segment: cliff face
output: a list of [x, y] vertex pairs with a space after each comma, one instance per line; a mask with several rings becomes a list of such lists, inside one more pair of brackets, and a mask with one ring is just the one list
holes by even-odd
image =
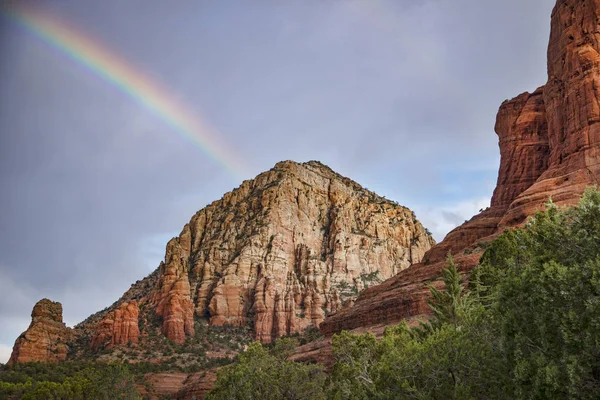
[[58, 362], [66, 359], [69, 348], [67, 344], [73, 340], [73, 333], [71, 329], [66, 327], [63, 322], [62, 311], [62, 305], [57, 302], [53, 302], [47, 299], [41, 299], [34, 307], [31, 315], [32, 321], [28, 329], [16, 339], [8, 364], [34, 361], [47, 362]]
[[140, 333], [138, 324], [139, 314], [139, 310], [136, 300], [130, 302], [121, 303], [118, 309], [109, 313], [96, 327], [95, 335], [90, 343], [92, 348], [104, 347], [109, 348], [116, 345], [132, 343], [137, 345]]
[[282, 162], [271, 170], [260, 175], [198, 212], [184, 228], [180, 236], [169, 241], [164, 262], [160, 267], [159, 279], [149, 298], [163, 322], [162, 332], [172, 340], [181, 344], [186, 337], [194, 334], [193, 315], [208, 318], [212, 325], [253, 325], [257, 340], [268, 342], [276, 337], [300, 331], [311, 325], [318, 326], [328, 313], [338, 310], [344, 302], [351, 301], [364, 288], [388, 278], [421, 259], [434, 242], [410, 210], [379, 197], [317, 162], [304, 163]]
[[483, 251], [481, 242], [489, 241], [501, 230], [521, 224], [538, 209], [542, 209], [550, 197], [559, 205], [575, 204], [587, 186], [600, 183], [600, 105], [599, 101], [600, 59], [600, 0], [559, 0], [553, 12], [548, 58], [548, 83], [531, 94], [525, 93], [502, 104], [498, 113], [495, 129], [499, 137], [501, 160], [497, 185], [489, 208], [448, 234], [445, 239], [425, 254], [423, 263], [416, 264], [380, 285], [365, 290], [359, 297], [352, 308], [340, 311], [326, 319], [320, 328], [323, 333], [329, 335], [344, 329], [390, 324], [427, 313], [428, 309], [425, 300], [429, 294], [424, 284], [439, 275], [447, 253], [451, 251], [462, 272], [467, 273], [476, 265]]
[[[167, 243], [165, 257], [156, 272], [136, 283], [112, 306], [91, 316], [72, 330], [63, 327], [61, 305], [45, 299], [34, 308], [32, 325], [17, 341], [11, 362], [66, 359], [66, 343], [73, 348], [73, 358], [93, 357], [97, 350], [132, 343], [139, 353], [152, 353], [152, 357], [159, 359], [161, 342], [156, 340], [156, 330], [176, 343], [183, 344], [205, 320], [212, 326], [252, 326], [256, 339], [267, 342], [277, 337], [301, 331], [310, 326], [318, 326], [327, 315], [351, 303], [362, 290], [393, 276], [419, 260], [435, 242], [410, 210], [376, 195], [318, 162], [298, 163], [286, 161], [248, 181], [195, 214], [178, 236]], [[202, 337], [196, 343], [202, 345]]]
[[599, 183], [600, 169], [600, 121], [599, 86], [598, 81], [600, 70], [600, 37], [599, 26], [600, 0], [562, 0], [557, 3], [552, 15], [550, 42], [548, 50], [548, 82], [543, 89], [543, 97], [547, 114], [547, 132], [549, 148], [548, 167], [534, 184], [515, 199], [501, 222], [503, 226], [510, 225], [523, 219], [550, 197], [558, 204], [571, 204], [578, 198], [587, 185]]

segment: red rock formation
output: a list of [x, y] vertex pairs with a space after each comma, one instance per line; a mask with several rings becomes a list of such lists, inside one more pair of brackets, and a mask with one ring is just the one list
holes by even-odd
[[90, 343], [92, 348], [104, 347], [109, 348], [117, 345], [130, 343], [137, 344], [140, 333], [138, 325], [139, 309], [136, 300], [127, 303], [123, 303], [114, 311], [109, 313], [97, 326], [95, 330], [95, 335]]
[[217, 378], [216, 370], [215, 369], [209, 370], [198, 373], [190, 374], [184, 383], [184, 387], [179, 390], [175, 396], [176, 399], [181, 400], [201, 400], [212, 388]]
[[194, 332], [193, 313], [209, 319], [211, 325], [245, 325], [253, 322], [257, 339], [269, 343], [273, 338], [297, 332], [323, 321], [325, 315], [353, 299], [360, 290], [393, 275], [421, 258], [434, 242], [411, 211], [364, 189], [354, 182], [337, 174], [319, 162], [297, 163], [280, 162], [271, 170], [261, 174], [198, 212], [184, 228], [180, 236], [170, 241], [167, 247], [165, 262], [161, 265], [157, 284], [149, 298], [156, 307], [156, 314], [163, 318], [163, 333], [172, 340], [181, 343]]
[[503, 103], [497, 116], [496, 131], [499, 136], [501, 162], [497, 186], [492, 199], [491, 207], [448, 234], [444, 240], [425, 254], [423, 263], [414, 265], [380, 285], [368, 289], [359, 296], [352, 308], [340, 311], [326, 319], [320, 327], [322, 332], [328, 335], [345, 329], [395, 323], [405, 318], [418, 316], [428, 312], [425, 300], [428, 294], [425, 283], [438, 276], [445, 256], [449, 251], [453, 253], [463, 272], [468, 273], [477, 263], [482, 251], [477, 245], [479, 241], [488, 241], [505, 228], [521, 224], [538, 209], [542, 209], [550, 197], [559, 205], [575, 204], [587, 186], [599, 183], [600, 174], [600, 107], [598, 90], [600, 75], [600, 0], [559, 0], [552, 14], [552, 29], [548, 54], [548, 83], [531, 94], [525, 93], [512, 100]]
[[8, 362], [10, 364], [34, 361], [47, 362], [54, 362], [61, 361], [66, 359], [69, 348], [67, 344], [73, 339], [73, 334], [70, 328], [67, 328], [63, 322], [62, 311], [62, 305], [58, 302], [53, 302], [47, 299], [41, 299], [34, 307], [31, 315], [32, 321], [29, 327], [15, 342], [11, 356]]
[[598, 80], [600, 71], [600, 36], [599, 27], [600, 0], [560, 0], [557, 4], [552, 14], [551, 36], [548, 51], [548, 82], [544, 88], [543, 94], [547, 112], [549, 153], [548, 167], [534, 185], [520, 194], [513, 202], [501, 222], [501, 226], [508, 226], [520, 221], [540, 207], [550, 196], [556, 204], [574, 204], [587, 185], [600, 183], [600, 113]]
[[[425, 252], [434, 244], [434, 240], [416, 218], [412, 211], [363, 188], [355, 182], [338, 174], [319, 162], [298, 163], [286, 161], [246, 182], [195, 214], [177, 238], [170, 240], [166, 247], [165, 258], [157, 270], [146, 278], [137, 282], [110, 308], [92, 315], [75, 327], [78, 338], [85, 339], [73, 344], [72, 356], [76, 359], [86, 357], [86, 349], [78, 344], [87, 341], [92, 348], [110, 348], [121, 344], [142, 342], [143, 347], [150, 343], [159, 317], [162, 334], [181, 345], [194, 334], [194, 316], [208, 320], [210, 325], [254, 326], [256, 339], [266, 343], [279, 336], [292, 334], [321, 323], [327, 314], [354, 300], [360, 291], [388, 278], [422, 258]], [[144, 332], [140, 332], [138, 320], [143, 321]]]
[[191, 374], [176, 372], [157, 373], [145, 374], [144, 379], [151, 387], [150, 391], [143, 385], [138, 385], [138, 389], [145, 398], [164, 398], [166, 397], [181, 400], [200, 400], [210, 391], [213, 386], [216, 379], [216, 369]]
[[194, 335], [194, 305], [191, 298], [190, 282], [188, 277], [189, 269], [188, 261], [190, 254], [189, 229], [186, 225], [180, 238], [175, 238], [168, 242], [165, 259], [165, 263], [161, 263], [160, 270], [160, 276], [157, 288], [152, 296], [156, 306], [156, 314], [162, 317], [162, 333], [171, 340], [179, 344], [184, 343], [187, 335]]
[[497, 116], [495, 129], [499, 137], [501, 161], [497, 185], [491, 203], [491, 207], [505, 211], [519, 194], [523, 192], [531, 186], [548, 167], [549, 148], [546, 111], [543, 96], [543, 86], [531, 94], [524, 93], [512, 100], [503, 102]]
[[499, 224], [511, 204], [517, 196], [534, 184], [547, 167], [549, 154], [546, 117], [542, 87], [531, 93], [523, 93], [514, 99], [505, 101], [501, 106], [497, 115], [495, 130], [498, 135], [501, 157], [501, 163], [496, 187], [489, 208], [474, 217], [469, 221], [449, 233], [443, 241], [431, 249], [424, 257], [428, 264], [443, 261], [448, 253], [457, 254], [469, 246], [475, 244], [480, 240], [497, 232]]

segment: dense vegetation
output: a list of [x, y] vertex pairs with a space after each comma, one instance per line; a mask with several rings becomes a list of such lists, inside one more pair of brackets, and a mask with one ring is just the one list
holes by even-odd
[[140, 398], [131, 373], [124, 364], [114, 364], [82, 362], [65, 362], [60, 364], [37, 363], [27, 363], [10, 366], [0, 366], [0, 399], [44, 400], [55, 399], [84, 400], [91, 399], [95, 400], [114, 399], [130, 400]]
[[286, 360], [297, 344], [296, 339], [284, 338], [276, 341], [274, 345], [268, 350], [257, 342], [251, 344], [245, 352], [241, 354], [238, 361], [234, 366], [226, 367], [219, 373], [217, 386], [207, 395], [207, 400], [218, 399], [259, 399], [263, 400], [280, 399], [324, 399], [323, 388], [326, 378], [323, 369], [319, 366], [290, 362]]
[[[600, 399], [600, 190], [587, 190], [576, 208], [559, 209], [550, 202], [545, 213], [539, 212], [521, 229], [506, 231], [488, 245], [478, 267], [471, 273], [469, 291], [465, 287], [450, 256], [443, 272], [443, 290], [430, 286], [432, 318], [414, 327], [403, 324], [387, 329], [380, 341], [370, 334], [354, 335], [344, 332], [333, 337], [334, 368], [328, 372], [319, 366], [288, 362], [287, 358], [298, 342], [314, 339], [316, 332], [307, 332], [305, 337], [283, 338], [268, 346], [253, 342], [234, 364], [222, 368], [209, 399], [555, 399]], [[199, 336], [171, 349], [173, 361], [153, 364], [138, 359], [136, 364], [71, 361], [57, 364], [30, 363], [0, 367], [0, 398], [43, 399], [139, 399], [134, 379], [145, 373], [209, 365], [204, 352], [215, 345], [245, 336], [245, 332], [215, 331], [207, 328]], [[126, 363], [130, 355], [125, 351], [120, 360]], [[182, 354], [189, 360], [182, 364], [179, 360]]]
[[441, 291], [431, 286], [433, 319], [411, 328], [404, 324], [387, 329], [380, 341], [370, 334], [354, 335], [344, 332], [333, 337], [335, 366], [329, 375], [317, 366], [289, 363], [283, 356], [286, 342], [278, 342], [270, 351], [255, 342], [240, 358], [237, 363], [222, 370], [209, 399], [514, 399], [600, 399], [600, 192], [596, 189], [588, 189], [577, 207], [561, 210], [549, 202], [546, 213], [538, 212], [522, 229], [506, 231], [491, 243], [471, 277], [470, 290], [466, 293], [451, 257], [443, 276], [445, 287]]

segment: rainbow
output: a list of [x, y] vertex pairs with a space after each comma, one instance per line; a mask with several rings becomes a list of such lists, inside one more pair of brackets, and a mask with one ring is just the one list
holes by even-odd
[[151, 112], [159, 119], [184, 138], [195, 144], [209, 157], [237, 178], [244, 175], [245, 169], [237, 156], [221, 141], [215, 131], [177, 100], [175, 96], [157, 82], [151, 79], [139, 69], [133, 66], [95, 40], [86, 35], [81, 31], [70, 26], [50, 15], [30, 7], [17, 6], [15, 1], [10, 9], [4, 9], [4, 14], [34, 35], [78, 64], [85, 67], [112, 85]]

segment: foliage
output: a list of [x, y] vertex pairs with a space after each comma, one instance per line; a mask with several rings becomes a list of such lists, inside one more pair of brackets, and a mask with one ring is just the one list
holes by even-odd
[[420, 327], [415, 328], [415, 332], [422, 337], [439, 329], [445, 324], [449, 324], [457, 327], [462, 316], [461, 314], [470, 310], [468, 306], [469, 296], [462, 296], [464, 288], [460, 281], [460, 277], [450, 252], [447, 257], [447, 265], [442, 271], [442, 279], [444, 283], [444, 290], [440, 290], [431, 284], [427, 285], [430, 291], [431, 297], [426, 300], [433, 315], [428, 321], [420, 323]]
[[134, 383], [133, 377], [125, 365], [119, 364], [85, 363], [81, 362], [77, 363], [64, 362], [59, 364], [37, 363], [28, 363], [11, 366], [2, 366], [0, 370], [0, 398], [18, 398], [23, 400], [52, 399], [76, 400], [81, 399], [122, 399], [127, 400], [140, 398]]
[[252, 343], [245, 352], [240, 355], [238, 361], [233, 365], [226, 367], [219, 371], [217, 380], [214, 389], [205, 397], [210, 400], [227, 399], [249, 399], [273, 400], [284, 399], [325, 399], [323, 391], [325, 375], [321, 367], [287, 361], [287, 357], [292, 349], [297, 345], [291, 338], [276, 341], [270, 352], [258, 342]]
[[600, 193], [593, 187], [585, 192], [578, 206], [562, 211], [550, 202], [545, 213], [539, 212], [520, 230], [506, 231], [489, 246], [475, 275], [475, 293], [488, 308], [490, 315], [499, 327], [502, 347], [515, 384], [515, 391], [519, 398], [551, 398], [555, 399], [597, 398], [600, 388]]
[[538, 212], [522, 229], [508, 230], [488, 245], [479, 267], [471, 275], [471, 292], [465, 295], [452, 259], [448, 259], [448, 267], [443, 271], [444, 289], [430, 286], [431, 298], [428, 302], [433, 314], [432, 319], [410, 329], [405, 323], [386, 331], [381, 342], [369, 334], [357, 336], [344, 333], [334, 336], [333, 343], [336, 363], [329, 381], [330, 397], [341, 399], [459, 399], [482, 398], [553, 399], [598, 399], [600, 387], [600, 192], [594, 188], [586, 191], [577, 207], [562, 210], [549, 202], [546, 212]]
[[330, 397], [336, 399], [438, 399], [503, 398], [509, 395], [504, 389], [506, 374], [497, 348], [494, 334], [485, 318], [484, 310], [461, 296], [463, 289], [456, 267], [449, 256], [448, 267], [443, 270], [444, 290], [430, 286], [432, 297], [429, 302], [433, 315], [432, 319], [412, 329], [405, 323], [386, 329], [380, 342], [372, 334], [354, 335], [344, 332], [333, 337], [333, 350], [336, 361], [330, 380]]

